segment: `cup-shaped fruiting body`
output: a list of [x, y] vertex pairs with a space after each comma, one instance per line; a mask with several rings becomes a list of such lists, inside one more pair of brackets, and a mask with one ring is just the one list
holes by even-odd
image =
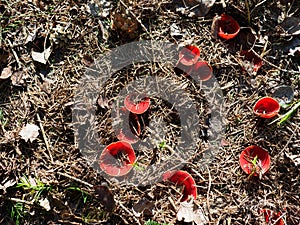
[[262, 148], [258, 146], [253, 145], [244, 149], [241, 154], [239, 159], [240, 165], [243, 171], [248, 174], [253, 174], [253, 176], [257, 176], [262, 175], [268, 171], [270, 167], [270, 156], [267, 151]]
[[124, 101], [124, 106], [125, 104], [126, 109], [135, 114], [142, 114], [146, 112], [149, 109], [150, 105], [150, 98], [148, 97], [141, 97], [138, 95], [134, 94], [131, 94], [127, 95]]
[[198, 47], [190, 45], [189, 45], [182, 48], [179, 53], [179, 59], [178, 63], [183, 65], [186, 66], [190, 66], [196, 63], [198, 60], [200, 56], [200, 49]]
[[119, 141], [110, 144], [104, 149], [100, 156], [99, 161], [99, 165], [102, 170], [107, 174], [111, 176], [121, 176], [125, 175], [130, 172], [136, 159], [136, 157], [134, 151], [132, 147], [128, 142], [123, 141]]
[[170, 171], [163, 174], [163, 180], [167, 180], [179, 186], [184, 186], [182, 194], [184, 194], [183, 195], [180, 201], [183, 202], [183, 201], [187, 201], [189, 198], [189, 196], [193, 197], [195, 200], [197, 197], [197, 188], [194, 180], [192, 176], [188, 173], [184, 171], [179, 170], [177, 171]]
[[203, 81], [205, 81], [209, 80], [212, 76], [212, 67], [205, 61], [198, 61], [193, 65], [188, 73], [188, 75], [192, 76], [193, 77], [195, 76], [196, 80], [198, 78]]
[[232, 39], [232, 38], [236, 37], [240, 30], [240, 26], [237, 21], [230, 16], [225, 14], [222, 14], [219, 19], [218, 22], [218, 36], [226, 40]]
[[264, 97], [260, 99], [255, 103], [253, 110], [256, 115], [262, 118], [271, 118], [275, 116], [279, 113], [280, 109], [280, 105], [278, 101], [273, 98], [269, 97]]

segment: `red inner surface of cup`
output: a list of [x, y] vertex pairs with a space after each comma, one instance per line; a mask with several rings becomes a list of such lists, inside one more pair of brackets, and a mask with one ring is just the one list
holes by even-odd
[[[132, 147], [128, 142], [123, 141], [119, 141], [110, 144], [104, 149], [100, 156], [99, 161], [100, 168], [106, 173], [109, 175], [114, 176], [122, 176], [128, 173], [132, 168], [132, 164], [135, 162], [136, 158], [134, 151]], [[127, 157], [120, 164], [116, 156], [120, 153], [124, 153]]]
[[240, 30], [240, 27], [237, 21], [232, 18], [231, 16], [224, 14], [222, 14], [219, 20], [219, 28], [218, 35], [222, 38], [228, 40], [233, 38], [237, 35]]
[[270, 97], [266, 97], [259, 99], [256, 103], [253, 109], [255, 114], [263, 118], [271, 118], [275, 116], [279, 113], [280, 109], [280, 105], [277, 100], [274, 99]]
[[131, 95], [126, 96], [125, 101], [124, 99], [124, 104], [127, 110], [128, 110], [133, 113], [137, 114], [141, 114], [147, 111], [150, 106], [150, 98], [146, 97], [145, 97], [141, 99], [137, 102], [135, 102], [131, 99], [135, 96], [130, 94]]
[[189, 198], [189, 196], [192, 196], [195, 200], [197, 197], [197, 189], [196, 184], [192, 176], [188, 173], [185, 171], [180, 170], [176, 171], [170, 171], [163, 174], [163, 180], [168, 180], [179, 186], [183, 186], [183, 195], [180, 201], [183, 202], [183, 201], [187, 201]]
[[[268, 171], [268, 170], [270, 166], [270, 156], [267, 151], [258, 146], [253, 145], [246, 148], [241, 153], [239, 161], [240, 161], [240, 165], [243, 171], [244, 171], [248, 174], [251, 174], [253, 169], [253, 164], [246, 160], [250, 157], [252, 160], [257, 156], [261, 163], [262, 170], [262, 174], [263, 174]], [[256, 172], [252, 175], [257, 176], [260, 174], [256, 173]]]
[[192, 65], [196, 63], [200, 56], [200, 51], [198, 47], [190, 45], [188, 45], [180, 50], [179, 55], [179, 62], [184, 65], [188, 66]]
[[199, 61], [193, 65], [189, 73], [192, 76], [199, 76], [199, 79], [203, 81], [206, 81], [210, 79], [212, 75], [212, 69], [210, 65], [207, 62], [203, 61]]

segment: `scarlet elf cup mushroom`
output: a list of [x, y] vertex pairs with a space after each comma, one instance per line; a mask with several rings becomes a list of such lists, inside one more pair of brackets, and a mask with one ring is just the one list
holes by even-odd
[[249, 175], [257, 176], [261, 176], [262, 175], [268, 171], [270, 167], [270, 156], [267, 151], [262, 148], [258, 146], [253, 145], [244, 149], [241, 154], [239, 159], [240, 165], [243, 171]]
[[129, 173], [131, 170], [136, 159], [136, 157], [134, 151], [132, 147], [128, 142], [123, 141], [119, 141], [110, 144], [103, 150], [100, 156], [99, 161], [99, 165], [102, 171], [111, 176], [123, 176]]
[[188, 73], [190, 75], [194, 76], [198, 76], [200, 80], [205, 81], [209, 80], [212, 76], [212, 68], [207, 62], [203, 61], [198, 61], [193, 65]]
[[189, 200], [189, 198], [190, 196], [195, 199], [197, 198], [197, 189], [196, 184], [192, 176], [188, 173], [185, 171], [180, 170], [176, 171], [170, 171], [163, 174], [163, 180], [167, 180], [172, 182], [179, 186], [184, 186], [182, 194], [184, 194], [183, 195], [180, 201], [182, 202], [185, 201]]
[[198, 60], [200, 56], [200, 51], [198, 47], [191, 45], [187, 45], [180, 50], [179, 55], [179, 59], [178, 63], [179, 63], [185, 66], [190, 66], [196, 63]]
[[[140, 98], [139, 95], [135, 94], [130, 94], [128, 95], [127, 95], [124, 101], [124, 106], [125, 104], [126, 109], [135, 114], [142, 114], [146, 112], [149, 109], [150, 105], [150, 99], [151, 98], [147, 97]], [[135, 100], [136, 99], [138, 100]]]
[[218, 36], [226, 40], [232, 39], [232, 38], [236, 37], [240, 30], [240, 26], [237, 21], [230, 16], [222, 13], [218, 20]]
[[253, 108], [254, 113], [258, 116], [262, 118], [271, 118], [275, 116], [279, 113], [280, 109], [280, 105], [276, 99], [269, 97], [263, 97], [256, 102]]

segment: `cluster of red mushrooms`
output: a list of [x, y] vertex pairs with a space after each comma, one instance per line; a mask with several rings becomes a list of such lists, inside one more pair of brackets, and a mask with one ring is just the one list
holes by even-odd
[[[235, 39], [239, 33], [241, 29], [239, 24], [234, 18], [230, 16], [225, 14], [221, 14], [221, 16], [218, 16], [216, 20], [216, 24], [217, 34], [221, 39], [226, 41]], [[257, 72], [263, 64], [263, 63], [262, 59], [255, 54], [251, 49], [247, 49], [249, 50], [240, 50], [239, 54], [244, 57], [245, 60], [253, 63], [253, 72]]]
[[[241, 167], [244, 172], [250, 176], [258, 176], [260, 177], [268, 171], [270, 167], [270, 162], [271, 162], [269, 153], [261, 147], [255, 145], [251, 145], [246, 148], [241, 152], [239, 161]], [[264, 119], [269, 119], [274, 117], [278, 114], [280, 110], [280, 106], [279, 102], [275, 99], [271, 97], [263, 97], [256, 102], [253, 108], [254, 114]], [[217, 23], [218, 35], [221, 39], [226, 40], [234, 39], [240, 31], [240, 27], [237, 21], [230, 16], [223, 13], [218, 19]], [[267, 223], [271, 222], [273, 224], [274, 220], [276, 225], [284, 225], [284, 221], [282, 217], [280, 212], [275, 212], [266, 208], [261, 211], [264, 215], [265, 219]], [[252, 51], [248, 50], [241, 50], [240, 55], [245, 57], [245, 60], [251, 61], [254, 65], [253, 71], [257, 72], [262, 65], [262, 60], [255, 55]]]
[[[124, 101], [124, 106], [121, 111], [129, 116], [129, 120], [133, 121], [130, 127], [135, 129], [121, 129], [117, 131], [117, 137], [119, 141], [109, 144], [103, 151], [100, 156], [99, 161], [100, 168], [107, 174], [111, 176], [118, 177], [127, 175], [132, 169], [136, 161], [136, 156], [132, 144], [137, 142], [141, 133], [141, 126], [139, 122], [139, 117], [147, 112], [150, 106], [151, 102], [149, 97], [144, 97], [137, 102], [133, 101], [133, 96], [137, 94], [129, 94]], [[205, 61], [200, 60], [200, 51], [198, 47], [192, 45], [188, 45], [181, 49], [179, 53], [179, 59], [177, 65], [178, 68], [183, 68], [183, 75], [188, 76], [198, 76], [199, 80], [206, 81], [212, 77], [212, 67]], [[270, 156], [266, 150], [258, 146], [252, 145], [243, 150], [240, 156], [240, 165], [243, 171], [251, 176], [261, 176], [269, 170], [270, 166]], [[180, 200], [182, 202], [197, 198], [197, 188], [193, 178], [187, 171], [178, 170], [165, 172], [162, 177], [162, 180], [171, 182], [179, 186], [183, 186], [182, 196]], [[276, 99], [269, 97], [263, 97], [257, 101], [253, 108], [254, 114], [264, 119], [268, 119], [277, 115], [280, 110], [280, 105]], [[222, 13], [219, 23], [219, 29], [218, 36], [226, 40], [234, 38], [238, 33], [240, 29], [239, 24], [231, 17]], [[270, 210], [265, 209], [261, 211], [263, 212], [267, 221], [277, 219], [276, 225], [284, 225], [284, 221], [280, 217], [280, 213], [277, 214]], [[125, 154], [121, 162], [117, 159], [121, 154]]]

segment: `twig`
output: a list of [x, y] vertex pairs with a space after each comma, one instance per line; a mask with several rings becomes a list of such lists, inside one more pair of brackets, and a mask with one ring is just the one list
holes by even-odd
[[23, 68], [22, 67], [22, 65], [19, 59], [17, 54], [16, 53], [13, 48], [13, 46], [10, 40], [8, 38], [7, 41], [14, 56], [17, 62], [19, 69]]
[[128, 209], [120, 202], [117, 203], [122, 207], [120, 208], [124, 209], [131, 217], [132, 215], [132, 217], [137, 223], [138, 224], [140, 225], [141, 223], [139, 221], [132, 212]]
[[274, 64], [263, 58], [257, 53], [253, 50], [255, 49], [252, 49], [252, 51], [255, 55], [256, 56], [258, 57], [263, 61], [273, 67], [281, 71], [293, 74], [299, 74], [300, 72], [300, 71], [290, 70], [283, 69], [279, 67]]
[[[28, 205], [33, 205], [33, 202], [28, 201], [16, 198], [11, 197], [6, 199], [8, 199], [8, 200], [21, 203], [24, 203]], [[0, 198], [6, 198], [2, 195], [0, 195]]]
[[206, 165], [208, 171], [209, 179], [209, 184], [207, 194], [207, 202], [206, 200], [207, 205], [207, 209], [210, 221], [212, 221], [212, 218], [210, 212], [210, 208], [209, 197], [211, 186], [211, 176], [210, 171], [208, 166]]
[[39, 114], [37, 112], [37, 117], [40, 127], [43, 137], [46, 147], [47, 150], [50, 157], [52, 163], [54, 162], [53, 159], [50, 149], [50, 148], [45, 132], [41, 121], [40, 118]]
[[141, 19], [140, 21], [137, 17], [130, 9], [123, 1], [124, 0], [120, 0], [120, 2], [130, 13], [138, 22], [141, 26], [144, 31], [148, 33], [149, 33], [149, 32], [146, 27], [145, 27], [141, 21]]
[[69, 175], [65, 173], [59, 172], [60, 171], [56, 172], [60, 175], [61, 175], [70, 179], [74, 180], [87, 186], [91, 188], [92, 188], [95, 186], [87, 182], [73, 176]]

